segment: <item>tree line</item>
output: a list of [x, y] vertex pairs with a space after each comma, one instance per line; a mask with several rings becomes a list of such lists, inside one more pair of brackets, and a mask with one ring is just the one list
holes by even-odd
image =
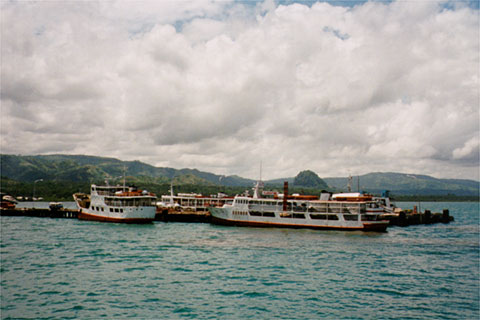
[[[56, 181], [21, 182], [1, 176], [0, 191], [15, 197], [23, 197], [23, 199], [41, 198], [45, 201], [73, 201], [72, 195], [77, 192], [90, 193], [91, 182]], [[238, 187], [215, 185], [173, 184], [174, 193], [192, 193], [201, 194], [207, 196], [222, 193], [233, 196], [243, 193], [248, 190], [249, 194], [253, 194], [252, 186], [244, 186]], [[397, 201], [480, 201], [479, 196], [435, 195], [396, 195], [392, 192], [391, 197]], [[171, 183], [161, 183], [151, 180], [129, 177], [126, 181], [127, 185], [134, 185], [142, 189], [145, 189], [156, 194], [160, 200], [161, 195], [170, 194]], [[289, 194], [296, 193], [306, 195], [319, 195], [326, 190], [323, 189], [289, 186]], [[266, 190], [275, 190], [283, 194], [283, 188], [275, 186], [270, 186], [266, 185]], [[95, 181], [94, 184], [101, 185], [105, 185], [104, 181]], [[121, 185], [124, 181], [115, 181], [112, 185]], [[328, 190], [334, 192], [339, 190]]]

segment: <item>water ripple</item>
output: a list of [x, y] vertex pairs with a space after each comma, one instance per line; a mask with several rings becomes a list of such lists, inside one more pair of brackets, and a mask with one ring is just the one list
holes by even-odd
[[161, 223], [143, 226], [98, 223], [64, 219], [31, 219], [19, 217], [1, 217], [1, 318], [69, 319], [82, 318], [199, 319], [397, 319], [478, 319], [480, 306], [479, 253], [479, 225], [478, 206], [450, 203], [437, 205], [451, 208], [455, 223], [392, 229], [383, 234], [368, 234], [353, 232], [222, 227], [205, 224]]

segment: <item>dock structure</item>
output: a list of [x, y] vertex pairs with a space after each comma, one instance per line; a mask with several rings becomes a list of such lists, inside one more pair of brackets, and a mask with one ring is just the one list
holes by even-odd
[[[440, 223], [448, 223], [454, 221], [454, 217], [451, 216], [448, 209], [444, 209], [442, 213], [433, 213], [429, 210], [425, 210], [423, 213], [410, 210], [405, 210], [398, 213], [380, 215], [380, 219], [389, 221], [389, 226], [394, 226], [405, 227], [415, 225], [424, 225]], [[68, 209], [62, 208], [58, 209], [40, 208], [2, 208], [0, 211], [0, 216], [19, 216], [34, 217], [57, 218], [78, 219], [79, 210], [75, 209]], [[165, 209], [157, 211], [154, 221], [169, 222], [209, 223], [211, 219], [210, 211], [175, 210], [170, 210]]]
[[79, 211], [80, 210], [60, 208], [62, 209], [38, 208], [2, 208], [0, 211], [0, 216], [17, 216], [36, 217], [59, 218], [77, 219]]
[[[380, 220], [389, 220], [389, 226], [396, 226], [405, 227], [413, 225], [424, 225], [440, 223], [448, 223], [454, 221], [454, 217], [450, 215], [448, 209], [444, 209], [442, 213], [433, 213], [429, 210], [425, 210], [424, 212], [415, 212], [411, 210], [406, 210], [399, 213], [386, 214], [378, 216]], [[193, 211], [189, 210], [181, 211], [163, 210], [157, 212], [155, 220], [157, 221], [170, 222], [198, 222], [209, 223], [211, 220], [211, 214], [207, 211]]]
[[404, 227], [414, 225], [430, 224], [441, 223], [448, 223], [454, 221], [454, 217], [449, 215], [449, 209], [445, 209], [440, 213], [433, 213], [429, 210], [425, 210], [424, 212], [416, 212], [416, 210], [407, 210], [392, 214], [383, 214], [378, 218], [390, 221], [389, 226], [397, 226]]
[[210, 211], [203, 211], [181, 210], [172, 210], [164, 209], [156, 212], [155, 221], [172, 222], [184, 222], [209, 223], [211, 219]]

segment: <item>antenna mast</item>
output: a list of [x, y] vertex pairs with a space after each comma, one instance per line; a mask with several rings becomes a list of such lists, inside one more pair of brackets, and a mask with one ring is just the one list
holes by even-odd
[[260, 167], [260, 178], [255, 185], [254, 190], [253, 198], [255, 199], [260, 198], [261, 194], [261, 190], [264, 186], [264, 185], [261, 179], [262, 171], [262, 162], [261, 160]]
[[260, 175], [259, 180], [262, 181], [262, 161], [261, 159], [260, 166]]
[[123, 190], [125, 193], [126, 189], [126, 177], [125, 179], [126, 171], [126, 167], [124, 164], [123, 177]]

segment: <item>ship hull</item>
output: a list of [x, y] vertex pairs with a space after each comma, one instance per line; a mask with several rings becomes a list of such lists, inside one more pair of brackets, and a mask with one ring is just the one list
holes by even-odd
[[294, 228], [299, 229], [303, 228], [307, 229], [328, 230], [358, 231], [379, 232], [386, 232], [389, 222], [387, 221], [378, 221], [360, 222], [353, 225], [340, 224], [323, 224], [319, 221], [305, 220], [301, 221], [301, 222], [295, 219], [288, 219], [290, 222], [283, 221], [285, 218], [264, 218], [256, 220], [252, 217], [245, 219], [232, 219], [228, 213], [220, 208], [211, 208], [211, 222], [214, 224], [229, 226], [254, 227], [273, 228]]
[[[78, 216], [78, 219], [82, 220], [97, 221], [101, 222], [124, 223], [140, 224], [151, 223], [155, 220], [155, 208], [151, 208], [154, 210], [149, 210], [145, 213], [140, 216], [136, 215], [137, 216], [105, 216], [94, 214], [88, 212], [84, 209], [82, 209]], [[152, 213], [148, 211], [154, 212]]]
[[[156, 210], [156, 206], [152, 205], [140, 205], [142, 204], [151, 203], [155, 198], [151, 196], [146, 196], [140, 195], [140, 192], [130, 192], [122, 191], [121, 193], [110, 191], [110, 194], [105, 195], [111, 187], [99, 187], [92, 185], [92, 190], [96, 193], [90, 195], [82, 193], [75, 193], [73, 197], [80, 211], [78, 215], [78, 220], [84, 220], [104, 222], [122, 223], [141, 224], [150, 223], [155, 220]], [[102, 195], [98, 194], [97, 189], [101, 189]]]
[[81, 213], [78, 214], [78, 219], [81, 220], [96, 221], [103, 222], [124, 223], [132, 223], [137, 224], [152, 223], [155, 218], [121, 218], [111, 217], [99, 216], [81, 212]]

